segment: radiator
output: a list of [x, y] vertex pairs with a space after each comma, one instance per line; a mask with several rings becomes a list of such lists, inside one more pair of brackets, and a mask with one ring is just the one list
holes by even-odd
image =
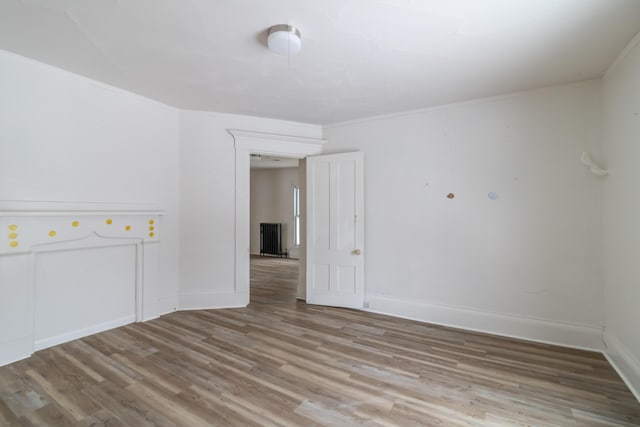
[[265, 255], [288, 256], [287, 251], [282, 250], [282, 223], [260, 223], [260, 256]]

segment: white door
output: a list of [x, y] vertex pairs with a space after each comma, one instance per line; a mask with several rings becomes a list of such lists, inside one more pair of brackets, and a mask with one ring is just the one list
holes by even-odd
[[306, 303], [356, 308], [364, 308], [364, 157], [362, 152], [307, 157], [307, 238]]

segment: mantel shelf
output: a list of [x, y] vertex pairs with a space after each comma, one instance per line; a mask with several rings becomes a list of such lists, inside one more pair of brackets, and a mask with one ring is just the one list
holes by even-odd
[[164, 211], [155, 204], [151, 203], [124, 203], [102, 202], [77, 202], [55, 201], [26, 201], [6, 200], [0, 202], [0, 217], [31, 216], [61, 216], [68, 215], [81, 216], [94, 215], [103, 215], [107, 214], [112, 215], [164, 215]]

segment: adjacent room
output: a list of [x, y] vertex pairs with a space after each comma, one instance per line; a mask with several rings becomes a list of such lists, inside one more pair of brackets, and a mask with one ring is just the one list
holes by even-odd
[[0, 426], [640, 426], [640, 191], [640, 0], [128, 0], [1, 0], [0, 5], [0, 311]]
[[250, 189], [250, 251], [251, 255], [250, 268], [250, 303], [262, 303], [295, 302], [297, 298], [299, 275], [299, 254], [301, 242], [300, 214], [299, 159], [251, 154]]

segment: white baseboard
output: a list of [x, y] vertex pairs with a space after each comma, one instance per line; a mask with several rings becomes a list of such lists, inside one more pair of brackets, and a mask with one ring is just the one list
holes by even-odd
[[142, 313], [142, 317], [141, 321], [144, 322], [160, 317], [159, 306], [159, 302], [157, 301], [155, 302], [150, 302], [146, 304], [143, 308]]
[[135, 316], [133, 314], [96, 325], [76, 330], [52, 337], [36, 340], [34, 344], [34, 351], [40, 350], [60, 344], [77, 339], [122, 326], [135, 322]]
[[33, 338], [30, 334], [29, 336], [6, 342], [3, 342], [0, 346], [0, 367], [6, 365], [13, 363], [31, 356], [33, 348]]
[[494, 312], [476, 310], [468, 308], [432, 304], [374, 294], [367, 294], [366, 299], [369, 305], [367, 311], [436, 324], [543, 343], [601, 352], [602, 348], [602, 328], [594, 325], [584, 325], [524, 317]]
[[158, 316], [161, 316], [177, 310], [178, 310], [178, 296], [176, 295], [174, 296], [159, 298], [157, 306], [157, 312]]
[[228, 308], [246, 307], [249, 302], [249, 292], [241, 292], [237, 293], [232, 290], [223, 290], [221, 291], [201, 291], [181, 293], [178, 298], [178, 310], [196, 310], [205, 309]]
[[631, 352], [629, 348], [625, 345], [616, 337], [609, 332], [605, 332], [604, 337], [606, 348], [603, 353], [607, 359], [620, 376], [640, 403], [640, 360]]

